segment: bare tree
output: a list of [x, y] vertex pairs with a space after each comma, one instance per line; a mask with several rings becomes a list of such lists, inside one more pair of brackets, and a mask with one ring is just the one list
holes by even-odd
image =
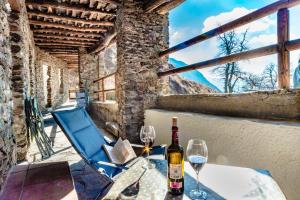
[[[218, 36], [220, 55], [221, 56], [225, 56], [230, 55], [236, 53], [242, 52], [248, 49], [247, 44], [247, 29], [244, 33], [240, 34], [236, 33], [235, 30], [233, 30]], [[224, 82], [224, 92], [227, 93], [232, 93], [234, 90], [239, 80], [242, 80], [244, 74], [241, 70], [237, 62], [232, 62], [224, 65], [220, 66], [213, 70], [213, 72], [218, 74]]]
[[245, 86], [244, 84], [243, 89], [245, 91], [251, 91], [258, 90], [262, 89], [263, 85], [263, 82], [264, 78], [262, 76], [251, 73], [247, 73], [247, 75], [246, 73], [243, 79], [244, 81]]
[[277, 66], [273, 63], [269, 63], [271, 64], [267, 65], [262, 74], [263, 80], [263, 89], [269, 89], [267, 90], [276, 89], [277, 85], [277, 77], [278, 79], [277, 72]]
[[277, 74], [276, 65], [273, 63], [271, 63], [267, 65], [261, 75], [254, 74], [250, 73], [245, 73], [244, 77], [243, 78], [244, 82], [243, 89], [244, 91], [263, 90], [269, 90], [276, 89], [277, 79]]

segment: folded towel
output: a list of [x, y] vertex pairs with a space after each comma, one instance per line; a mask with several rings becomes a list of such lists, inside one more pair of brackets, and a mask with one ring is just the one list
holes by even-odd
[[[141, 200], [147, 200], [164, 199], [167, 192], [167, 181], [165, 176], [160, 172], [156, 169], [150, 169], [152, 170], [147, 170], [140, 180], [140, 187], [138, 195], [136, 199]], [[116, 200], [119, 196], [122, 191], [133, 183], [137, 181], [144, 171], [142, 166], [147, 163], [145, 158], [140, 157], [138, 161], [132, 166], [127, 170], [122, 173], [116, 177], [115, 182], [111, 188], [108, 193], [103, 199], [106, 200]]]

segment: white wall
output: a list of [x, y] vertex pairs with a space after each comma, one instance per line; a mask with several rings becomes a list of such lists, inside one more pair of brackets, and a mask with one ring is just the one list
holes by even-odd
[[145, 124], [148, 125], [150, 124], [155, 126], [157, 135], [156, 144], [163, 143], [169, 144], [171, 140], [171, 117], [178, 116], [180, 134], [179, 139], [181, 144], [186, 149], [187, 142], [191, 138], [200, 138], [206, 140], [208, 146], [209, 158], [209, 163], [214, 163], [247, 167], [254, 168], [268, 169], [289, 200], [300, 200], [300, 123], [277, 122], [271, 121], [224, 117], [209, 115], [190, 113], [176, 112], [161, 110], [153, 110], [146, 110], [145, 119]]

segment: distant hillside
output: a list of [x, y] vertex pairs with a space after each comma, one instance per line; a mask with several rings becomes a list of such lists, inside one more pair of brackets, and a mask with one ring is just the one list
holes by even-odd
[[[179, 74], [179, 76], [188, 80], [190, 80], [200, 84], [204, 86], [206, 86], [218, 92], [221, 92], [221, 90], [213, 84], [206, 79], [202, 73], [197, 70], [193, 70], [195, 71], [184, 72]], [[169, 63], [176, 68], [182, 67], [187, 65], [187, 64], [181, 61], [179, 61], [173, 58], [169, 58]]]
[[[178, 74], [173, 74], [175, 75], [169, 76], [169, 85], [170, 89], [169, 93], [172, 94], [192, 94], [218, 93], [218, 91], [204, 85], [198, 83], [194, 81], [189, 80], [185, 78], [184, 78]], [[170, 69], [174, 69], [175, 68], [173, 65], [169, 63], [169, 67]]]

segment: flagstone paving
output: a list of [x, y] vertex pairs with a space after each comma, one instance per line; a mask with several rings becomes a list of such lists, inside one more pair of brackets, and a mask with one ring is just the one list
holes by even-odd
[[[37, 146], [33, 140], [27, 156], [30, 163], [35, 162], [47, 162], [68, 161], [70, 168], [74, 181], [76, 190], [80, 200], [86, 200], [95, 199], [99, 195], [103, 189], [104, 185], [101, 181], [101, 175], [94, 170], [85, 163], [77, 153], [70, 143], [67, 138], [61, 130], [57, 125], [51, 115], [52, 114], [46, 114], [44, 119], [45, 121], [45, 130], [47, 134], [50, 138], [53, 144], [54, 154], [50, 157], [43, 160]], [[111, 137], [110, 135], [101, 128], [101, 123], [94, 120], [99, 129], [103, 132], [108, 136]], [[65, 108], [73, 108], [75, 104], [69, 103], [63, 106], [65, 110]]]

